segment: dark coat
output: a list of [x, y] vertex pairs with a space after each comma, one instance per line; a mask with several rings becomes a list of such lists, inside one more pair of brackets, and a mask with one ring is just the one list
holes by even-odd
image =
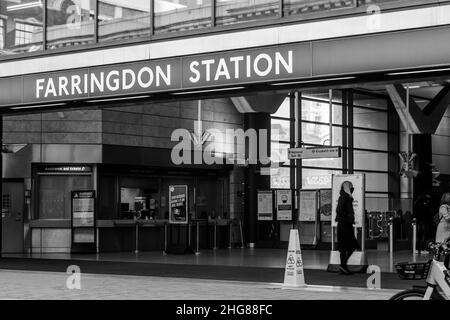
[[335, 221], [338, 223], [337, 228], [337, 237], [338, 243], [337, 247], [339, 251], [344, 252], [353, 251], [359, 249], [359, 245], [357, 239], [355, 238], [353, 225], [355, 222], [355, 216], [353, 208], [353, 198], [345, 192], [346, 191], [341, 190], [336, 211], [336, 217]]
[[355, 217], [353, 207], [353, 198], [343, 190], [340, 191], [340, 196], [338, 200], [338, 204], [336, 210], [336, 217], [335, 221], [339, 223], [347, 223], [351, 225], [355, 224]]

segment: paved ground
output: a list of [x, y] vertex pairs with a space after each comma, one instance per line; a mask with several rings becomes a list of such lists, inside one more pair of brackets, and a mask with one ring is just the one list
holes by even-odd
[[386, 300], [399, 290], [370, 290], [362, 288], [352, 288], [317, 286], [312, 286], [302, 289], [283, 289], [280, 284], [191, 279], [113, 275], [81, 274], [81, 289], [67, 289], [66, 283], [68, 275], [64, 273], [33, 271], [0, 270], [0, 299], [86, 299], [113, 300], [117, 299], [136, 300], [236, 300], [326, 300]]

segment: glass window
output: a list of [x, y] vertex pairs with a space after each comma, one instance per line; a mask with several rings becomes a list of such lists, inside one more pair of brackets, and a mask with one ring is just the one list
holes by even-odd
[[279, 0], [216, 0], [216, 25], [226, 25], [260, 20], [277, 17], [279, 16]]
[[361, 94], [357, 93], [353, 93], [353, 104], [356, 106], [368, 107], [373, 108], [384, 110], [387, 110], [387, 100], [385, 99], [370, 95]]
[[380, 173], [366, 173], [365, 177], [366, 185], [366, 191], [373, 192], [388, 192], [388, 174]]
[[174, 32], [199, 29], [211, 26], [211, 0], [156, 0], [154, 9], [155, 13], [155, 33]]
[[303, 159], [302, 161], [302, 165], [308, 167], [314, 167], [335, 168], [342, 168], [342, 158], [319, 158], [317, 159]]
[[387, 112], [373, 110], [371, 109], [367, 109], [355, 107], [353, 109], [354, 127], [362, 127], [370, 129], [374, 129], [387, 130], [388, 128], [388, 116]]
[[0, 0], [0, 55], [6, 55], [10, 54], [32, 52], [42, 50], [43, 44], [43, 0]]
[[372, 152], [362, 151], [358, 150], [354, 150], [354, 169], [365, 170], [388, 171], [388, 153]]
[[[326, 125], [312, 123], [308, 123], [302, 122], [302, 142], [306, 144], [330, 145], [330, 126]], [[342, 129], [339, 127], [333, 127], [332, 135], [332, 145], [337, 146], [342, 145]]]
[[281, 167], [277, 168], [272, 168], [270, 169], [271, 177], [271, 188], [276, 189], [283, 189], [290, 188], [290, 168], [288, 167]]
[[39, 205], [39, 219], [71, 219], [71, 191], [76, 190], [90, 190], [93, 188], [91, 176], [39, 176], [38, 178], [39, 184], [38, 197]]
[[273, 143], [272, 141], [271, 148], [271, 157], [272, 161], [274, 161], [283, 162], [284, 164], [289, 165], [288, 154], [289, 144], [283, 143]]
[[50, 49], [77, 45], [91, 43], [94, 41], [94, 32], [95, 0], [70, 0], [66, 1], [48, 1], [47, 6], [47, 48]]
[[287, 120], [271, 119], [271, 136], [272, 140], [281, 141], [285, 141], [289, 142], [290, 140], [290, 121]]
[[[306, 120], [310, 121], [328, 123], [330, 122], [330, 108], [329, 103], [325, 102], [314, 101], [306, 100], [302, 100], [302, 120]], [[333, 124], [342, 124], [342, 105], [333, 105], [332, 112]]]
[[131, 1], [127, 0], [100, 0], [98, 6], [98, 16], [99, 24], [98, 28], [99, 36], [99, 41], [105, 41], [131, 39], [146, 37], [150, 35], [151, 18], [150, 9], [151, 4], [150, 0]]
[[358, 129], [354, 129], [354, 148], [370, 149], [387, 151], [388, 147], [388, 134], [384, 132], [379, 132], [367, 130]]
[[312, 0], [284, 0], [284, 13], [286, 16], [293, 15], [309, 14], [313, 13], [350, 8], [354, 6], [354, 0], [326, 0], [322, 1]]
[[340, 174], [341, 171], [330, 170], [308, 169], [302, 169], [302, 189], [316, 189], [331, 188], [331, 178], [332, 174]]

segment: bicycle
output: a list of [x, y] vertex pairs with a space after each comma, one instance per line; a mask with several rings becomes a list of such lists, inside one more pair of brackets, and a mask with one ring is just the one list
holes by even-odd
[[[445, 267], [450, 256], [450, 239], [443, 243], [433, 243], [428, 246], [430, 250], [433, 254], [433, 258], [427, 262], [422, 264], [422, 273], [418, 276], [423, 279], [426, 278], [426, 286], [413, 286], [413, 288], [405, 290], [393, 296], [390, 300], [408, 300], [412, 299], [419, 300], [450, 300], [450, 271]], [[397, 271], [402, 278], [416, 279], [416, 271], [418, 271], [420, 263], [412, 263], [408, 264], [397, 264]]]

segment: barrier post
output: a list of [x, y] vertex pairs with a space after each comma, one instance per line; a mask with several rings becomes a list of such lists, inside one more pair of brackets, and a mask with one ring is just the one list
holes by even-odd
[[228, 248], [231, 249], [232, 247], [232, 220], [230, 220], [229, 223], [229, 244]]
[[167, 223], [164, 223], [164, 254], [168, 253], [167, 252], [167, 228], [168, 230], [167, 226]]
[[243, 236], [242, 223], [242, 222], [239, 218], [240, 237], [241, 239], [241, 249], [245, 248]]
[[413, 218], [412, 223], [412, 244], [413, 256], [415, 262], [416, 253], [417, 239], [417, 222], [416, 218]]
[[390, 217], [389, 220], [388, 224], [389, 226], [389, 249], [391, 260], [392, 262], [394, 247], [394, 238], [393, 221], [393, 217]]
[[217, 248], [217, 220], [215, 220], [214, 223], [214, 245], [213, 249], [216, 250]]
[[200, 224], [197, 220], [196, 227], [196, 250], [195, 254], [198, 255], [200, 254], [199, 245], [199, 230]]
[[138, 237], [139, 239], [139, 231], [138, 222], [136, 222], [135, 227], [135, 253], [138, 253], [139, 252], [138, 248], [139, 242]]

